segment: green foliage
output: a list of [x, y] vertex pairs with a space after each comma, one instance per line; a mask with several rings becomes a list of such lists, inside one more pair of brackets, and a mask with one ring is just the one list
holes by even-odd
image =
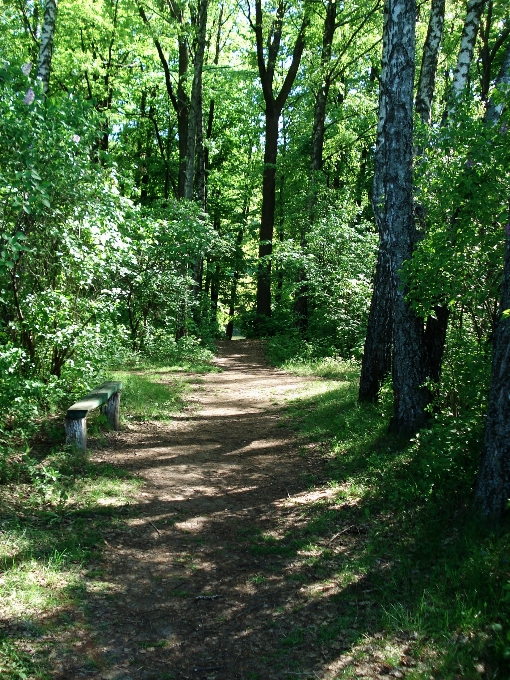
[[[448, 414], [436, 415], [422, 432], [408, 444], [386, 435], [392, 395], [385, 395], [379, 405], [358, 405], [356, 375], [350, 366], [337, 362], [336, 378], [327, 384], [317, 383], [308, 387], [309, 394], [293, 400], [287, 411], [288, 422], [325, 454], [321, 485], [317, 489], [326, 499], [308, 507], [301, 531], [273, 543], [271, 550], [297, 558], [306, 542], [315, 547], [314, 569], [321, 573], [326, 584], [334, 582], [343, 584], [333, 598], [340, 616], [319, 630], [319, 639], [330, 640], [353, 625], [358, 640], [383, 633], [386, 647], [395, 637], [417, 642], [408, 644], [412, 656], [420, 659], [418, 678], [431, 675], [454, 680], [460, 671], [465, 678], [477, 678], [475, 662], [483, 666], [489, 678], [508, 674], [508, 628], [510, 600], [507, 596], [509, 542], [506, 530], [492, 532], [471, 515], [470, 507], [484, 425], [475, 408], [459, 417]], [[353, 599], [371, 600], [372, 609], [352, 611]], [[339, 540], [341, 558], [336, 560], [327, 550]], [[313, 375], [314, 364], [300, 363], [298, 370]], [[342, 540], [351, 529], [358, 538]], [[317, 582], [304, 570], [304, 581]]]
[[192, 269], [196, 262], [209, 256], [219, 255], [224, 245], [196, 203], [183, 201], [154, 201], [149, 209], [124, 200], [129, 209], [125, 210], [122, 231], [125, 246], [119, 257], [117, 284], [114, 292], [121, 304], [121, 314], [130, 330], [132, 348], [158, 354], [158, 338], [184, 332], [199, 309], [200, 301], [195, 294], [192, 276]]
[[[298, 293], [298, 270], [305, 273], [309, 313], [307, 330], [304, 336], [296, 328], [296, 316], [285, 309], [283, 299], [273, 316], [268, 322], [267, 335], [276, 336], [269, 339], [268, 348], [270, 359], [278, 364], [291, 359], [308, 359], [332, 356], [361, 359], [371, 296], [371, 279], [375, 262], [377, 239], [369, 223], [362, 219], [354, 205], [345, 198], [344, 207], [326, 214], [326, 196], [323, 203], [317, 210], [324, 213], [309, 230], [305, 248], [299, 248], [293, 240], [287, 240], [277, 247], [275, 259], [291, 279], [283, 294], [292, 300]], [[243, 316], [240, 323], [245, 331], [247, 325]]]

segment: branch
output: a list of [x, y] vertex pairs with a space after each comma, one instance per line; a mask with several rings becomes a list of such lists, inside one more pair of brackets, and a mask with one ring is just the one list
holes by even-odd
[[[152, 36], [161, 62], [164, 70], [166, 89], [176, 113], [179, 113], [179, 104], [173, 90], [170, 71], [167, 59], [165, 57], [163, 50], [159, 41], [156, 37]], [[142, 6], [139, 4], [139, 13], [144, 23], [150, 27], [150, 23]]]

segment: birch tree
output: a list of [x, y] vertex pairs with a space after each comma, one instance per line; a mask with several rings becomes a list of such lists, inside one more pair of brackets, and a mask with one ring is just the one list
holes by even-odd
[[54, 36], [55, 32], [57, 13], [57, 0], [46, 0], [44, 7], [44, 11], [43, 22], [41, 32], [37, 76], [42, 82], [43, 86], [43, 90], [46, 94], [49, 89]]
[[460, 45], [459, 52], [448, 99], [448, 103], [443, 116], [443, 123], [452, 117], [455, 112], [456, 107], [467, 83], [474, 52], [477, 35], [485, 0], [468, 0], [467, 6], [466, 17], [464, 22]]
[[[388, 244], [381, 237], [373, 294], [361, 371], [359, 397], [360, 401], [376, 401], [380, 385], [388, 374], [391, 366], [393, 315], [393, 301], [391, 295], [391, 287], [385, 272], [388, 268], [389, 254], [384, 251]], [[429, 123], [431, 119], [432, 103], [434, 94], [438, 57], [444, 20], [444, 0], [433, 0], [432, 4], [426, 41], [424, 47], [416, 100], [416, 109], [422, 122]], [[446, 125], [454, 114], [456, 105], [468, 82], [469, 70], [472, 62], [477, 33], [485, 0], [468, 0], [465, 18], [453, 80], [448, 97], [448, 103], [443, 114], [442, 125]], [[435, 316], [430, 316], [427, 320], [424, 339], [429, 375], [436, 382], [439, 378], [449, 316], [448, 309], [439, 305], [435, 310]], [[374, 181], [374, 196], [382, 195], [383, 188], [377, 185], [378, 179], [376, 174]], [[374, 207], [377, 222], [377, 207]]]
[[413, 92], [415, 61], [415, 21], [416, 5], [414, 0], [386, 0], [383, 51], [373, 203], [382, 248], [388, 253], [387, 264], [393, 302], [393, 342], [392, 367], [394, 398], [394, 412], [390, 428], [397, 433], [405, 435], [415, 432], [426, 420], [425, 408], [429, 400], [429, 393], [424, 384], [427, 377], [423, 322], [411, 309], [405, 299], [405, 290], [399, 273], [404, 261], [410, 258], [416, 241], [414, 218], [412, 170], [413, 152]]

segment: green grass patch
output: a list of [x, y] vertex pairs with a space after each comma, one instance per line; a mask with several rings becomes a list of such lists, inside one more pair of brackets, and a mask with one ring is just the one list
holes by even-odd
[[121, 419], [128, 421], [141, 421], [150, 420], [167, 421], [172, 415], [181, 410], [185, 402], [185, 396], [190, 388], [189, 381], [184, 378], [180, 378], [175, 374], [169, 374], [154, 370], [142, 372], [118, 372], [114, 374], [116, 380], [121, 380], [123, 384], [121, 403]]
[[[305, 392], [288, 406], [284, 415], [288, 423], [296, 425], [301, 438], [323, 454], [323, 472], [315, 483], [315, 490], [327, 492], [326, 499], [303, 506], [300, 529], [278, 539], [253, 537], [252, 553], [290, 555], [294, 561], [290, 578], [300, 581], [311, 597], [334, 603], [337, 616], [317, 627], [316, 642], [327, 644], [339, 636], [348, 653], [358, 654], [367, 639], [380, 640], [394, 649], [397, 666], [404, 646], [417, 664], [404, 669], [408, 678], [436, 677], [445, 680], [510, 677], [510, 541], [506, 526], [496, 531], [479, 523], [470, 506], [475, 481], [484, 422], [479, 413], [467, 412], [460, 416], [436, 415], [429, 426], [411, 441], [398, 441], [387, 434], [390, 412], [390, 395], [383, 395], [380, 405], [360, 405], [357, 401], [357, 373], [352, 363], [315, 361], [286, 364], [286, 368], [302, 375], [323, 375], [327, 380], [308, 384]], [[320, 585], [335, 583], [331, 596]], [[348, 668], [337, 677], [350, 677]]]
[[[101, 560], [106, 541], [129, 530], [128, 522], [136, 511], [136, 496], [142, 480], [128, 471], [110, 463], [95, 461], [62, 445], [61, 424], [55, 422], [42, 430], [30, 449], [16, 452], [15, 471], [0, 488], [0, 619], [8, 624], [0, 641], [0, 680], [44, 680], [52, 676], [57, 657], [63, 659], [70, 653], [68, 639], [72, 631], [83, 634], [90, 602], [96, 598], [107, 599], [116, 595], [105, 580]], [[148, 420], [167, 420], [184, 406], [186, 393], [190, 390], [189, 379], [178, 372], [187, 366], [176, 367], [150, 366], [143, 370], [118, 372], [115, 377], [124, 381], [120, 414], [125, 421]], [[88, 418], [89, 448], [107, 443], [106, 419], [96, 410]], [[181, 588], [175, 596], [187, 596]], [[49, 655], [53, 650], [58, 655], [52, 660]]]

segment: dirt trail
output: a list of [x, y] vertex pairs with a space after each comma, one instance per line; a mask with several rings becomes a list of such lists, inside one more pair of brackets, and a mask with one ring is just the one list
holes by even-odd
[[[142, 424], [134, 430], [119, 434], [108, 454], [116, 464], [141, 475], [146, 481], [135, 501], [136, 512], [125, 531], [108, 536], [103, 581], [107, 593], [89, 594], [88, 620], [101, 633], [87, 653], [96, 657], [100, 669], [93, 677], [111, 680], [186, 678], [248, 679], [292, 678], [291, 669], [300, 670], [303, 676], [325, 677], [329, 652], [297, 644], [286, 649], [282, 642], [295, 628], [294, 611], [300, 600], [306, 605], [298, 580], [292, 580], [292, 559], [276, 554], [258, 554], [248, 539], [262, 532], [276, 534], [299, 524], [299, 507], [288, 499], [306, 495], [307, 460], [299, 455], [295, 434], [282, 426], [278, 410], [285, 398], [294, 396], [306, 384], [304, 379], [267, 366], [258, 342], [239, 341], [221, 344], [216, 362], [223, 371], [198, 379], [189, 406], [168, 425]], [[307, 620], [313, 612], [305, 611]]]

